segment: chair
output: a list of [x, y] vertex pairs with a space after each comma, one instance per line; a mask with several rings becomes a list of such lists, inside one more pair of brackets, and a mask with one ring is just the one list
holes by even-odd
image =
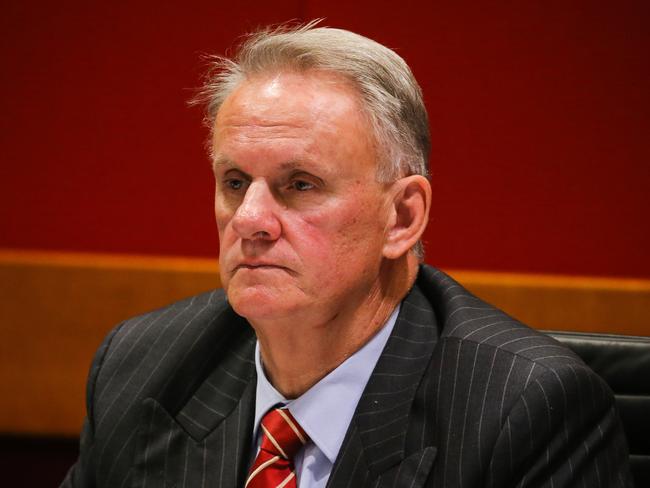
[[630, 461], [632, 473], [637, 487], [650, 487], [650, 337], [628, 336], [605, 334], [550, 331], [545, 332], [567, 346], [583, 359], [589, 366], [605, 380], [613, 391], [630, 449]]

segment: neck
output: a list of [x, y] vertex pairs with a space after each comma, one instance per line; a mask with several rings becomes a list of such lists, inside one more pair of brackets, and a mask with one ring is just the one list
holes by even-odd
[[363, 346], [377, 333], [386, 322], [395, 308], [408, 292], [416, 277], [418, 264], [416, 258], [410, 254], [397, 260], [384, 263], [376, 286], [369, 294], [353, 304], [350, 310], [339, 310], [327, 317], [318, 316], [306, 323], [302, 321], [297, 328], [295, 320], [286, 323], [260, 324], [253, 324], [259, 341], [262, 360], [267, 376], [276, 389], [287, 398], [295, 398], [301, 395]]

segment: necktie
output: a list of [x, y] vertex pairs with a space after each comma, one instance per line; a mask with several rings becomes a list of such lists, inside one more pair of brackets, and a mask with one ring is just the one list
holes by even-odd
[[280, 408], [269, 411], [261, 420], [262, 440], [259, 452], [250, 471], [244, 488], [296, 488], [296, 484], [293, 459], [296, 454], [309, 439], [304, 431], [286, 408]]

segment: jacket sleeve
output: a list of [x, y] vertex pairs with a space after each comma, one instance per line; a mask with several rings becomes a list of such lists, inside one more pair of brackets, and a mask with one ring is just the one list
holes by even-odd
[[101, 369], [112, 341], [121, 326], [117, 326], [108, 334], [95, 354], [87, 380], [86, 393], [86, 417], [84, 421], [80, 438], [80, 450], [78, 459], [68, 472], [60, 487], [65, 488], [93, 488], [97, 486], [94, 465], [94, 452], [96, 448], [94, 433], [95, 429], [95, 414], [94, 409], [97, 384]]
[[557, 369], [549, 369], [528, 385], [505, 419], [493, 453], [485, 485], [492, 487], [583, 487], [604, 488], [633, 486], [629, 469], [628, 450], [611, 391], [601, 378], [588, 368], [580, 365], [566, 365]]

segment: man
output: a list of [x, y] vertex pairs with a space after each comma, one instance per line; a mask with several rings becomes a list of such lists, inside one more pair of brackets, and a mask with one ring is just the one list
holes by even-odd
[[212, 137], [212, 156], [216, 182], [215, 212], [220, 238], [220, 269], [224, 289], [192, 298], [124, 323], [108, 336], [94, 360], [88, 384], [88, 414], [81, 441], [81, 454], [62, 486], [319, 487], [630, 486], [625, 445], [609, 389], [571, 352], [474, 297], [442, 272], [420, 264], [420, 239], [428, 219], [431, 191], [426, 175], [429, 141], [427, 117], [419, 88], [405, 62], [391, 50], [353, 33], [311, 25], [261, 32], [249, 38], [232, 61], [222, 59], [203, 93]]

